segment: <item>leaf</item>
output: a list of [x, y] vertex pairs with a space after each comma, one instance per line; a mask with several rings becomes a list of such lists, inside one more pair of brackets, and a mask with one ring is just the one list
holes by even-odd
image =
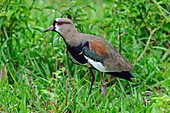
[[7, 20], [9, 20], [9, 19], [14, 12], [14, 10], [9, 10], [6, 15], [7, 16]]
[[161, 113], [163, 112], [159, 109], [161, 108], [153, 107], [152, 111], [150, 112], [153, 113]]
[[6, 16], [6, 12], [1, 12], [0, 15], [0, 17], [5, 16]]
[[159, 49], [170, 52], [170, 49], [168, 49], [164, 47], [152, 47], [155, 48]]
[[62, 76], [57, 76], [60, 74], [61, 74], [62, 71], [58, 71], [60, 70], [57, 71], [52, 73], [57, 77], [55, 78], [62, 78]]
[[164, 60], [168, 57], [169, 53], [170, 52], [167, 52], [163, 55], [162, 60]]
[[158, 107], [163, 105], [163, 102], [159, 101], [161, 102], [156, 102], [156, 103], [151, 106], [153, 107]]
[[8, 20], [9, 20], [13, 13], [17, 11], [16, 10], [19, 8], [15, 7], [14, 8], [10, 10], [6, 13], [7, 19]]
[[62, 13], [62, 14], [67, 13], [65, 14], [70, 14], [71, 16], [71, 12], [67, 10], [64, 10]]
[[60, 5], [60, 7], [67, 7], [67, 5]]
[[95, 18], [91, 19], [90, 18], [90, 23], [93, 23], [94, 21], [94, 23], [99, 21], [99, 19]]
[[86, 6], [89, 7], [91, 9], [96, 12], [96, 9], [89, 5]]
[[75, 3], [71, 2], [76, 6], [81, 6], [82, 5], [82, 1], [76, 1]]
[[164, 80], [162, 84], [165, 86], [163, 87], [169, 88], [169, 89], [166, 89], [170, 91], [170, 83], [170, 78], [165, 80]]
[[50, 6], [46, 6], [45, 9], [54, 9], [54, 7]]

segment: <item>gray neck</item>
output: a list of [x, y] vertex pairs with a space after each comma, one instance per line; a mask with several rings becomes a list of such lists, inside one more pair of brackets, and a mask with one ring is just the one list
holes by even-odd
[[66, 44], [70, 45], [71, 46], [75, 46], [80, 45], [81, 41], [80, 43], [81, 39], [81, 37], [79, 32], [75, 29], [71, 29], [71, 30], [66, 32], [60, 33], [60, 34], [64, 40]]

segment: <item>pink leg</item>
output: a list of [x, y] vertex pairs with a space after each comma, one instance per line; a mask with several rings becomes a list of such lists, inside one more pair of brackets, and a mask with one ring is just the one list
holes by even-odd
[[101, 72], [103, 83], [102, 83], [104, 95], [104, 100], [106, 96], [105, 88], [106, 90], [106, 82], [105, 81], [103, 72]]
[[91, 75], [91, 83], [89, 92], [88, 96], [88, 98], [91, 93], [92, 86], [94, 82], [95, 77], [91, 68], [89, 66], [89, 70]]

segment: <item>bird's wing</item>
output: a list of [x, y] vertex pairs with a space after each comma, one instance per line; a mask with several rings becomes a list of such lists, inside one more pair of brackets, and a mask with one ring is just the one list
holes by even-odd
[[106, 70], [104, 65], [103, 64], [104, 61], [109, 57], [108, 50], [108, 49], [102, 41], [98, 40], [93, 40], [91, 41], [87, 41], [84, 45], [82, 51], [82, 52], [84, 56], [91, 65], [98, 70], [102, 72], [107, 72], [107, 70]]
[[83, 48], [83, 51], [82, 51], [85, 56], [93, 60], [98, 62], [102, 62], [108, 57], [108, 53], [106, 52], [108, 52], [108, 48], [103, 44], [105, 43], [103, 43], [99, 40], [92, 40], [94, 41], [90, 41], [86, 42], [86, 43]]
[[105, 41], [97, 40], [90, 40], [92, 41], [88, 41], [84, 44], [83, 49], [82, 51], [84, 56], [91, 65], [98, 70], [102, 72], [115, 72], [128, 71], [133, 70], [131, 64], [118, 52], [117, 52], [116, 48], [115, 48], [109, 43]]

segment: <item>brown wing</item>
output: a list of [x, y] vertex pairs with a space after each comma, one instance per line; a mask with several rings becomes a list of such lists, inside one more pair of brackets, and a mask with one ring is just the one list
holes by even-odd
[[83, 54], [91, 59], [95, 61], [102, 62], [107, 58], [109, 57], [107, 45], [106, 47], [104, 43], [103, 43], [99, 40], [91, 40], [93, 41], [88, 41], [88, 46], [85, 46], [83, 49]]

